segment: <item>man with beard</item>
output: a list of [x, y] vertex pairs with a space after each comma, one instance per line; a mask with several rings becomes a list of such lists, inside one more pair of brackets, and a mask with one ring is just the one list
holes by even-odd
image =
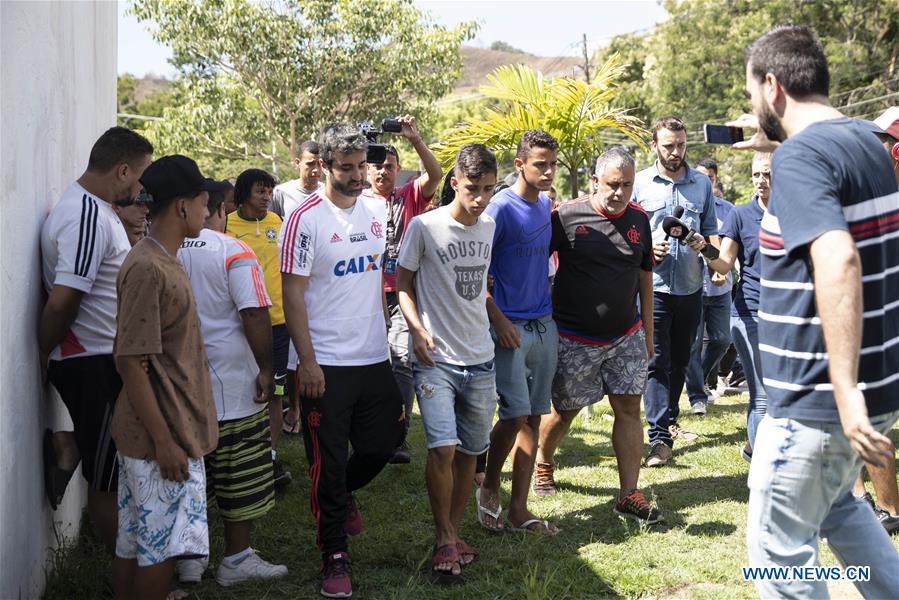
[[[367, 139], [356, 127], [345, 123], [326, 126], [319, 140], [322, 169], [329, 173], [324, 190], [309, 197], [306, 202], [291, 213], [280, 233], [279, 246], [285, 308], [290, 337], [299, 356], [296, 381], [300, 396], [304, 443], [310, 467], [311, 503], [317, 526], [317, 541], [322, 554], [321, 594], [328, 597], [348, 597], [352, 594], [346, 536], [361, 534], [364, 523], [352, 493], [369, 483], [385, 466], [402, 438], [402, 400], [390, 367], [386, 333], [386, 308], [383, 298], [382, 264], [385, 247], [385, 208], [382, 202], [360, 195], [367, 168]], [[348, 444], [354, 450], [348, 459]]]
[[[769, 139], [781, 142], [772, 162], [772, 191], [759, 236], [762, 260], [759, 335], [764, 382], [768, 393], [768, 411], [758, 428], [749, 477], [747, 544], [751, 566], [811, 567], [818, 565], [818, 539], [824, 537], [841, 564], [869, 566], [870, 579], [855, 584], [865, 598], [899, 598], [899, 556], [871, 509], [851, 494], [862, 460], [884, 468], [894, 452], [886, 435], [899, 417], [899, 354], [891, 347], [899, 337], [899, 321], [894, 313], [899, 301], [899, 197], [888, 155], [867, 124], [844, 116], [828, 101], [829, 73], [823, 46], [808, 28], [790, 25], [776, 27], [757, 39], [747, 50], [746, 89], [761, 127], [745, 146], [770, 151]], [[827, 597], [827, 582], [780, 578], [754, 581], [761, 597]]]
[[[368, 164], [368, 180], [371, 188], [362, 192], [366, 197], [378, 200], [386, 207], [387, 219], [385, 233], [386, 245], [384, 271], [384, 283], [390, 317], [388, 340], [390, 348], [392, 369], [404, 401], [405, 421], [405, 432], [409, 430], [414, 397], [412, 368], [410, 358], [410, 333], [398, 304], [397, 289], [397, 261], [404, 232], [412, 218], [424, 212], [432, 200], [442, 178], [442, 170], [436, 158], [420, 137], [414, 116], [406, 115], [395, 119], [403, 126], [400, 135], [406, 138], [416, 151], [424, 170], [422, 175], [411, 180], [399, 188], [395, 187], [397, 177], [401, 168], [396, 148], [389, 146], [383, 164]], [[391, 459], [391, 463], [410, 463], [409, 445], [404, 440]]]
[[150, 162], [153, 147], [144, 137], [126, 128], [114, 127], [102, 134], [92, 147], [86, 171], [64, 193], [43, 224], [40, 240], [43, 266], [43, 281], [48, 298], [41, 315], [39, 337], [42, 369], [46, 368], [50, 381], [59, 393], [71, 416], [75, 432], [44, 432], [45, 482], [49, 501], [54, 510], [61, 501], [67, 482], [81, 459], [82, 473], [88, 484], [88, 512], [103, 541], [111, 551], [115, 545], [117, 476], [116, 449], [110, 437], [110, 422], [122, 382], [112, 357], [117, 315], [116, 276], [131, 247], [126, 232], [114, 209], [116, 202], [130, 202], [142, 188], [139, 179]]
[[[634, 186], [634, 200], [647, 212], [653, 232], [653, 250], [656, 262], [653, 278], [654, 324], [654, 356], [649, 362], [647, 387], [644, 397], [644, 406], [649, 428], [650, 451], [645, 466], [652, 467], [665, 465], [672, 458], [673, 438], [694, 439], [696, 435], [685, 431], [678, 425], [679, 399], [684, 386], [685, 374], [702, 311], [703, 263], [697, 253], [706, 245], [705, 236], [716, 248], [718, 244], [716, 215], [710, 179], [686, 165], [687, 136], [682, 120], [672, 115], [657, 119], [652, 128], [652, 148], [658, 156], [655, 164], [637, 174]], [[689, 244], [669, 243], [662, 228], [662, 220], [677, 207], [684, 209], [680, 220], [698, 232]]]

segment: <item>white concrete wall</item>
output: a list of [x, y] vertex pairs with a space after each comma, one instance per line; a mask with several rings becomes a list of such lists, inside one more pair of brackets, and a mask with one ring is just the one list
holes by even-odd
[[42, 475], [41, 440], [44, 427], [60, 428], [68, 424], [67, 413], [58, 398], [40, 385], [36, 336], [41, 298], [39, 238], [40, 226], [65, 187], [83, 173], [93, 141], [116, 121], [117, 17], [116, 2], [36, 2], [3, 0], [0, 4], [0, 212], [0, 598], [38, 598], [44, 585], [50, 549], [56, 546], [58, 537], [76, 536], [86, 495], [80, 470], [72, 480], [63, 505], [54, 514], [45, 499]]

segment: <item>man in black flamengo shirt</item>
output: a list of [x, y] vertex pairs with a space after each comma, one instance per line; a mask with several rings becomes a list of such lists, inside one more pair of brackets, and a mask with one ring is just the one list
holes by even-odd
[[[606, 393], [614, 411], [613, 444], [619, 468], [620, 492], [614, 513], [649, 525], [662, 520], [658, 509], [650, 505], [637, 487], [643, 443], [640, 402], [646, 384], [647, 362], [653, 351], [652, 236], [648, 217], [640, 206], [630, 202], [635, 175], [634, 159], [624, 150], [615, 147], [597, 159], [592, 194], [561, 205], [553, 214], [551, 251], [558, 251], [559, 265], [553, 288], [553, 316], [557, 323], [560, 337], [557, 371], [552, 384], [552, 413], [541, 422], [534, 491], [537, 496], [555, 494], [553, 454], [582, 407], [599, 402]], [[637, 310], [638, 293], [641, 309]]]

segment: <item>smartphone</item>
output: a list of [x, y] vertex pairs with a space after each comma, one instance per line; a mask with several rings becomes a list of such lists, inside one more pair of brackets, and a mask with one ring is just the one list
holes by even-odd
[[712, 144], [725, 144], [730, 145], [744, 140], [743, 129], [738, 127], [731, 127], [720, 125], [703, 124], [704, 139], [705, 143]]

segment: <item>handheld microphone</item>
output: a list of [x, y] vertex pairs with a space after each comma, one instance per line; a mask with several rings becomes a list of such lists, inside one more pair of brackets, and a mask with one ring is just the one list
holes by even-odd
[[672, 237], [686, 243], [695, 232], [680, 220], [684, 212], [684, 207], [679, 205], [674, 207], [672, 215], [664, 218], [662, 223], [662, 227], [666, 234], [665, 238], [666, 242], [670, 237]]
[[[666, 234], [666, 240], [670, 237], [677, 239], [682, 243], [689, 244], [697, 232], [685, 224], [680, 218], [684, 212], [683, 206], [675, 206], [673, 210], [673, 214], [664, 218], [662, 223], [662, 227]], [[718, 258], [720, 253], [714, 246], [708, 244], [700, 251], [708, 260], [714, 260]]]

